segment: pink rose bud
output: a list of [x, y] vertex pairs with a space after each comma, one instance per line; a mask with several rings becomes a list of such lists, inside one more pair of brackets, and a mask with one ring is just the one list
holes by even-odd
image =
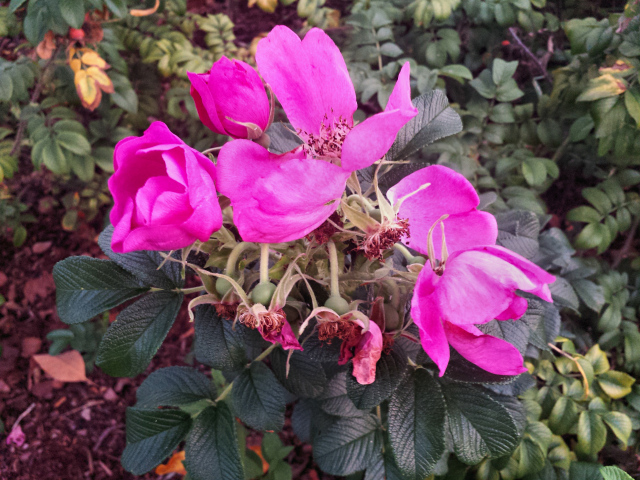
[[268, 127], [270, 115], [270, 103], [259, 75], [251, 66], [241, 61], [224, 57], [214, 63], [208, 74], [198, 74], [186, 72], [192, 85], [190, 92], [195, 102], [200, 119], [208, 128], [217, 133], [230, 136], [236, 139], [258, 139]]
[[122, 140], [116, 145], [114, 156], [114, 173], [108, 183], [115, 202], [109, 217], [114, 227], [112, 249], [118, 253], [140, 250], [170, 250], [182, 248], [192, 244], [196, 240], [207, 241], [212, 233], [222, 226], [222, 216], [215, 187], [216, 172], [214, 164], [205, 156], [188, 146], [161, 122], [154, 122], [141, 137], [129, 137]]

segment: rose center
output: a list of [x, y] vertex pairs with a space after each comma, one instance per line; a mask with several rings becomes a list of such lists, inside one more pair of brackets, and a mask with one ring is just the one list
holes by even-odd
[[352, 128], [344, 117], [335, 118], [332, 124], [327, 125], [328, 121], [326, 114], [318, 134], [312, 134], [299, 130], [299, 134], [305, 141], [303, 148], [308, 155], [315, 157], [333, 159], [341, 158], [342, 146], [347, 135]]

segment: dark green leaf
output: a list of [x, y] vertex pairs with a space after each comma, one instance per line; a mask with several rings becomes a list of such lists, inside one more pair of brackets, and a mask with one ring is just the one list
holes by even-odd
[[285, 390], [280, 384], [271, 370], [263, 362], [254, 362], [235, 379], [232, 393], [234, 409], [242, 421], [252, 428], [259, 430], [272, 430], [279, 431], [284, 423], [285, 401]]
[[60, 131], [55, 138], [57, 143], [62, 147], [78, 155], [89, 155], [91, 152], [91, 146], [85, 135], [71, 131]]
[[314, 438], [313, 447], [314, 459], [322, 470], [331, 475], [345, 476], [365, 469], [380, 453], [382, 446], [382, 440], [377, 418], [369, 414], [358, 417], [345, 417], [341, 418], [323, 430]]
[[380, 404], [380, 403], [389, 398], [398, 385], [402, 381], [404, 373], [407, 369], [407, 358], [402, 348], [396, 345], [389, 354], [383, 354], [376, 365], [376, 373], [375, 380], [372, 384], [366, 385], [362, 385], [358, 383], [353, 375], [347, 375], [347, 394], [354, 404], [359, 409], [369, 409]]
[[309, 398], [316, 397], [322, 393], [327, 383], [327, 379], [321, 364], [308, 356], [305, 351], [293, 351], [289, 361], [289, 371], [287, 377], [286, 367], [288, 352], [276, 348], [270, 356], [272, 368], [277, 378], [291, 393], [304, 398]]
[[450, 107], [445, 93], [440, 90], [434, 90], [416, 98], [411, 102], [418, 110], [418, 114], [406, 124], [399, 132], [394, 143], [388, 153], [388, 160], [401, 160], [410, 156], [424, 147], [444, 137], [452, 135], [462, 130], [462, 122], [458, 114]]
[[11, 13], [13, 13], [24, 4], [27, 0], [11, 0], [9, 4], [9, 9]]
[[445, 449], [445, 404], [439, 385], [425, 369], [417, 369], [413, 374], [405, 379], [395, 391], [391, 399], [389, 407], [389, 439], [397, 465], [407, 479], [421, 480], [429, 476]]
[[109, 327], [100, 344], [96, 364], [110, 376], [131, 377], [143, 372], [161, 345], [169, 331], [175, 319], [182, 304], [183, 295], [175, 292], [166, 292], [162, 291], [148, 294], [128, 307], [119, 314], [115, 322]]
[[345, 372], [340, 372], [332, 377], [324, 391], [319, 398], [322, 410], [330, 415], [346, 417], [356, 417], [361, 416], [365, 413], [357, 408], [347, 394], [346, 379], [348, 374]]
[[58, 314], [63, 322], [70, 324], [81, 323], [148, 290], [146, 287], [141, 287], [138, 280], [113, 262], [81, 256], [83, 257], [70, 257], [54, 265], [53, 274], [56, 286], [56, 298]]
[[185, 466], [191, 480], [244, 480], [244, 474], [241, 462], [234, 417], [225, 402], [220, 402], [215, 406], [208, 407], [197, 416], [187, 439], [185, 449]]
[[317, 403], [313, 400], [301, 399], [294, 406], [292, 417], [291, 416], [292, 427], [295, 434], [301, 441], [307, 443], [311, 441], [311, 434], [312, 418], [314, 413], [318, 407]]
[[220, 317], [215, 310], [214, 305], [200, 305], [195, 308], [195, 354], [198, 361], [218, 370], [227, 371], [236, 371], [248, 363], [242, 333], [233, 329], [233, 322]]
[[145, 408], [168, 407], [178, 407], [190, 404], [203, 399], [216, 400], [216, 390], [211, 380], [193, 368], [174, 366], [157, 370], [150, 374], [138, 388], [136, 392], [137, 403], [136, 407]]
[[288, 152], [296, 148], [302, 144], [302, 140], [297, 135], [294, 128], [290, 124], [278, 123], [273, 123], [266, 132], [270, 139], [269, 150], [271, 153], [282, 154]]
[[600, 470], [600, 465], [596, 464], [580, 462], [571, 462], [569, 477], [570, 480], [603, 480]]
[[191, 423], [191, 418], [189, 414], [178, 410], [167, 410], [128, 408], [126, 414], [127, 444], [120, 459], [124, 468], [135, 475], [143, 475], [159, 464], [174, 450], [190, 429]]
[[489, 372], [468, 361], [455, 350], [451, 350], [451, 354], [450, 361], [443, 378], [468, 383], [491, 384], [504, 384], [513, 382], [518, 377], [505, 375], [497, 375]]
[[58, 4], [62, 18], [72, 27], [78, 29], [82, 28], [84, 21], [85, 14], [84, 1], [82, 0], [58, 0]]
[[127, 10], [126, 0], [104, 0], [104, 2], [111, 12], [113, 12], [117, 17], [123, 18], [128, 15], [128, 8]]
[[[108, 225], [100, 235], [98, 241], [99, 246], [108, 257], [120, 266], [140, 279], [144, 284], [170, 290], [183, 287], [183, 280], [181, 277], [181, 265], [175, 262], [167, 261], [157, 251], [135, 251], [122, 254], [113, 252], [111, 245], [111, 241], [114, 229], [112, 225]], [[158, 268], [164, 261], [163, 268]]]
[[480, 388], [471, 386], [452, 383], [443, 383], [443, 390], [447, 407], [449, 428], [454, 442], [454, 451], [458, 458], [467, 464], [477, 464], [485, 457], [495, 458], [510, 454], [517, 446], [519, 439], [518, 431], [515, 422], [506, 408], [492, 398]]

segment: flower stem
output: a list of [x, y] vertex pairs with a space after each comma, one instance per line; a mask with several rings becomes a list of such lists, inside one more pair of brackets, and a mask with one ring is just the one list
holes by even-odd
[[330, 283], [331, 297], [340, 297], [339, 282], [339, 264], [338, 260], [337, 251], [335, 244], [332, 240], [328, 240], [327, 245], [329, 254], [330, 270]]
[[226, 398], [231, 391], [233, 386], [233, 382], [231, 382], [215, 400], [216, 403]]
[[275, 343], [271, 345], [257, 357], [252, 361], [256, 362], [264, 360], [277, 346]]
[[394, 248], [402, 254], [408, 262], [411, 262], [414, 258], [414, 257], [411, 253], [404, 245], [397, 243], [395, 245], [394, 243]]
[[260, 283], [269, 283], [269, 243], [263, 243], [259, 245], [261, 249], [260, 266]]
[[228, 258], [226, 266], [226, 274], [232, 277], [235, 273], [236, 268], [238, 259], [242, 252], [252, 245], [251, 243], [247, 242], [240, 242], [233, 248]]
[[206, 290], [204, 286], [197, 286], [199, 287], [195, 287], [189, 288], [179, 289], [180, 292], [184, 294], [197, 293]]

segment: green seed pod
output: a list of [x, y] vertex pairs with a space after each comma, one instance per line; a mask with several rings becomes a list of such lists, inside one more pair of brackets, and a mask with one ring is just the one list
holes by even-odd
[[337, 296], [332, 296], [325, 302], [324, 306], [331, 309], [337, 313], [338, 315], [342, 315], [348, 312], [350, 309], [348, 302], [344, 298]]
[[273, 283], [269, 282], [259, 283], [253, 290], [251, 294], [251, 298], [254, 303], [260, 303], [265, 306], [268, 306], [272, 298], [275, 291], [276, 287]]
[[224, 296], [232, 287], [231, 283], [227, 280], [221, 277], [218, 277], [216, 281], [215, 287], [217, 292], [222, 296]]
[[399, 329], [401, 327], [400, 318], [399, 314], [396, 308], [395, 308], [390, 304], [384, 303], [385, 321], [385, 328], [387, 331], [391, 331]]

